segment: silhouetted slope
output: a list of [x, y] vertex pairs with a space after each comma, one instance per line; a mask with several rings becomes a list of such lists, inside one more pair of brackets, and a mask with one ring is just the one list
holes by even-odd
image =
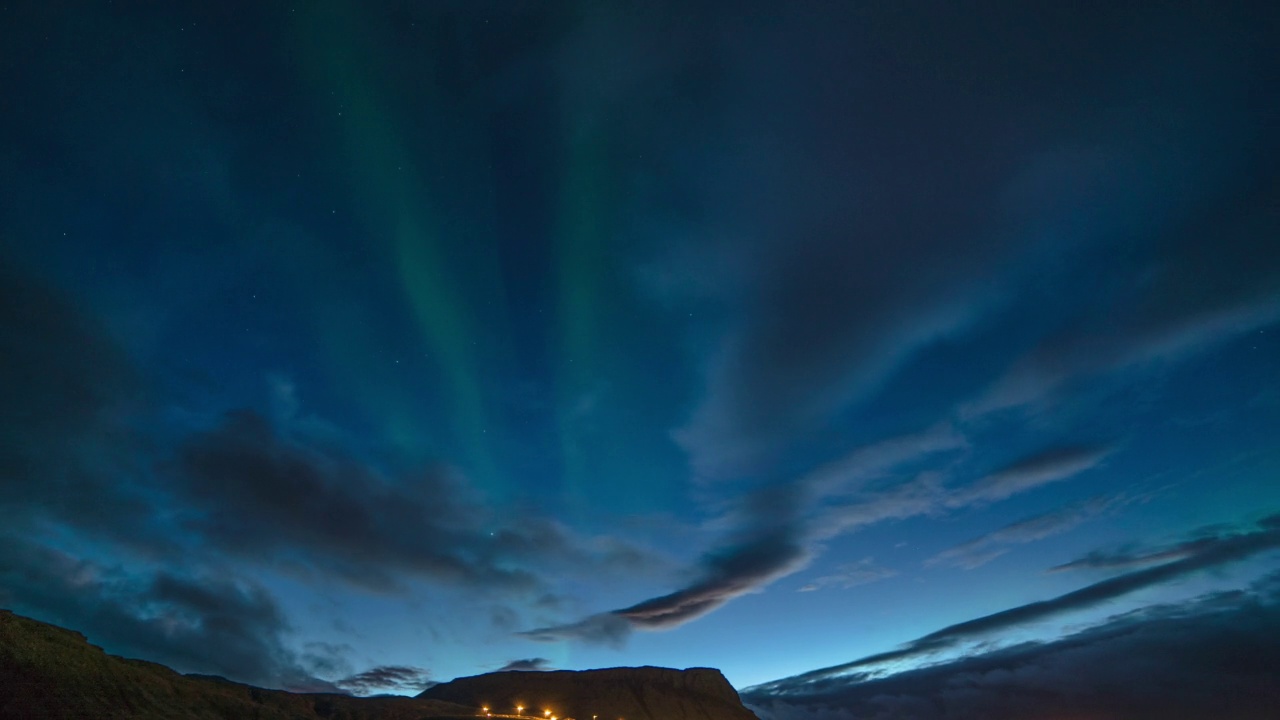
[[524, 705], [526, 714], [541, 715], [546, 708], [559, 718], [613, 720], [757, 720], [755, 715], [742, 705], [737, 693], [718, 670], [703, 668], [680, 670], [650, 667], [577, 671], [529, 672], [500, 672], [458, 679], [429, 688], [418, 696], [473, 706], [489, 706], [493, 712], [514, 713], [516, 705]]
[[89, 718], [100, 719], [149, 718], [213, 720], [251, 718], [262, 720], [405, 720], [429, 717], [474, 717], [475, 709], [438, 701], [396, 697], [359, 698], [335, 694], [301, 694], [262, 689], [219, 679], [181, 675], [163, 665], [113, 656], [90, 644], [82, 634], [0, 610], [0, 718]]

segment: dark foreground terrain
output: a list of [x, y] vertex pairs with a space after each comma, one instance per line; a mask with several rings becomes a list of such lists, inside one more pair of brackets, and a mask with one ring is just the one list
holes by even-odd
[[88, 642], [82, 634], [0, 610], [0, 718], [119, 718], [307, 720], [318, 718], [349, 720], [394, 720], [429, 717], [474, 717], [474, 709], [439, 701], [400, 697], [359, 698], [336, 694], [300, 694], [259, 688], [218, 679], [182, 675], [160, 664], [111, 656]]
[[494, 712], [514, 713], [517, 706], [523, 706], [525, 715], [540, 715], [548, 710], [558, 718], [613, 720], [756, 720], [756, 716], [743, 706], [736, 691], [718, 670], [707, 668], [680, 670], [650, 667], [576, 671], [526, 672], [500, 672], [458, 679], [429, 688], [417, 696], [466, 705], [488, 707]]
[[463, 678], [431, 688], [418, 697], [354, 697], [338, 694], [306, 694], [264, 689], [214, 678], [182, 675], [162, 665], [109, 655], [76, 632], [0, 610], [0, 718], [119, 718], [303, 720], [393, 720], [425, 718], [474, 720], [489, 705], [494, 713], [514, 713], [516, 703], [526, 706], [525, 715], [551, 708], [559, 718], [617, 720], [757, 720], [741, 704], [735, 691], [716, 669], [621, 668], [580, 672], [507, 672]]

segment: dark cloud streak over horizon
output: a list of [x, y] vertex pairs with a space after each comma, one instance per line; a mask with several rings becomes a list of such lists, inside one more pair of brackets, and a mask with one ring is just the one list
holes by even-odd
[[1192, 573], [1240, 561], [1265, 552], [1280, 549], [1280, 515], [1273, 515], [1259, 521], [1256, 528], [1245, 532], [1221, 534], [1206, 541], [1186, 557], [1160, 565], [1106, 579], [1048, 600], [1030, 603], [951, 625], [913, 640], [900, 649], [876, 654], [847, 663], [814, 671], [761, 686], [761, 690], [776, 694], [802, 692], [807, 686], [863, 668], [928, 654], [951, 647], [962, 641], [976, 639], [1031, 622], [1095, 606], [1102, 602], [1186, 576]]
[[1221, 717], [1267, 720], [1280, 705], [1280, 695], [1269, 668], [1280, 662], [1280, 595], [1273, 576], [1246, 590], [1213, 594], [1181, 605], [1153, 607], [1113, 618], [1103, 624], [1051, 642], [1026, 643], [880, 678], [835, 678], [794, 694], [776, 694], [767, 690], [747, 689], [743, 698], [766, 720], [845, 717], [896, 718], [903, 720], [1001, 720], [1043, 715], [1073, 717], [1123, 717], [1135, 720], [1214, 720]]

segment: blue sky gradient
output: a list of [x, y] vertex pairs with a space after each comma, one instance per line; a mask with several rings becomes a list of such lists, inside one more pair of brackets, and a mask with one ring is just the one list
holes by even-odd
[[16, 3], [0, 8], [0, 95], [4, 98], [0, 223], [0, 605], [81, 631], [110, 651], [274, 687], [409, 692], [424, 683], [506, 667], [713, 666], [780, 715], [817, 697], [873, 712], [874, 701], [830, 690], [908, 672], [895, 688], [920, 688], [938, 663], [1023, 662], [1015, 647], [1066, 648], [1148, 620], [1152, 626], [1272, 614], [1280, 480], [1280, 135], [1275, 104], [1277, 11], [1264, 3], [1095, 4], [803, 3], [438, 2], [150, 3]]

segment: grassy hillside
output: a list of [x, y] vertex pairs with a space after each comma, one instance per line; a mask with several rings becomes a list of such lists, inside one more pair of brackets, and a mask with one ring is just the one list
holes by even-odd
[[474, 718], [474, 709], [442, 701], [410, 698], [358, 698], [333, 694], [299, 694], [257, 688], [220, 680], [183, 676], [162, 665], [108, 655], [78, 633], [0, 610], [0, 718], [139, 718], [209, 720], [253, 718], [259, 720], [310, 720], [318, 718], [337, 720], [390, 720], [457, 717]]

